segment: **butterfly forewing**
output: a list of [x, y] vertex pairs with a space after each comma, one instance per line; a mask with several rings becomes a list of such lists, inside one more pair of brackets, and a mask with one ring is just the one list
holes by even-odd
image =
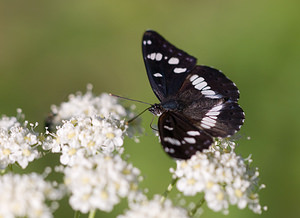
[[203, 151], [201, 150], [206, 149], [212, 144], [213, 140], [212, 137], [200, 129], [191, 124], [182, 114], [174, 112], [169, 111], [163, 113], [159, 118], [158, 124], [159, 130], [160, 139], [164, 149], [166, 153], [168, 153], [171, 157], [175, 158], [184, 159], [188, 159], [194, 154], [198, 151]]
[[143, 37], [142, 44], [143, 57], [147, 71], [147, 74], [152, 88], [154, 92], [160, 101], [162, 101], [168, 96], [176, 94], [181, 86], [186, 77], [196, 64], [196, 59], [185, 52], [177, 48], [164, 39], [163, 37], [154, 31], [146, 31]]

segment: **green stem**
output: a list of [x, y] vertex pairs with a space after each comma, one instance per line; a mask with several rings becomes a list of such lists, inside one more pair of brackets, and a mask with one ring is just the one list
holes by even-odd
[[79, 218], [80, 214], [80, 212], [79, 211], [75, 211], [74, 216], [74, 218]]
[[173, 178], [171, 182], [168, 186], [167, 189], [163, 194], [161, 199], [161, 203], [163, 203], [166, 199], [169, 193], [170, 193], [177, 182], [178, 180], [177, 176], [176, 178]]
[[192, 217], [196, 214], [197, 210], [203, 205], [205, 201], [204, 196], [203, 196], [195, 207], [189, 212], [189, 216]]
[[94, 218], [96, 213], [96, 212], [95, 208], [93, 211], [92, 209], [89, 213], [89, 214], [88, 218]]

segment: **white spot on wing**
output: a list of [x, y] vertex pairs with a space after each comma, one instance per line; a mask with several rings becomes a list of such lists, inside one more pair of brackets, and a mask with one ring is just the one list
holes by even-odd
[[199, 90], [202, 90], [206, 85], [207, 87], [207, 83], [204, 81], [202, 82], [198, 83], [200, 84], [195, 85], [195, 88]]
[[210, 90], [204, 90], [200, 92], [204, 95], [215, 95], [216, 93], [214, 91]]
[[205, 124], [201, 123], [201, 125], [203, 128], [210, 129], [211, 127]]
[[194, 88], [201, 91], [201, 95], [202, 93], [205, 97], [213, 99], [218, 99], [222, 97], [222, 96], [217, 94], [215, 91], [211, 90], [211, 88], [207, 83], [203, 77], [199, 77], [199, 76], [195, 74], [196, 75], [192, 75], [189, 80], [191, 81]]
[[192, 75], [189, 80], [192, 82], [193, 81], [197, 78], [199, 77], [199, 76], [195, 74], [196, 75]]
[[163, 77], [162, 74], [158, 73], [153, 74], [154, 77]]
[[202, 120], [202, 122], [211, 123], [213, 126], [216, 122], [216, 120], [212, 119], [209, 117], [204, 117]]
[[187, 134], [191, 136], [195, 136], [200, 135], [200, 132], [198, 131], [188, 131]]
[[210, 110], [210, 112], [215, 111], [220, 111], [222, 109], [223, 105], [219, 105], [214, 107]]
[[218, 111], [210, 111], [212, 110], [209, 111], [204, 115], [209, 116], [217, 116], [221, 113]]
[[151, 45], [152, 43], [151, 39], [150, 41], [149, 39], [147, 42], [148, 45]]
[[195, 138], [189, 137], [184, 137], [184, 140], [189, 143], [191, 144], [195, 144], [196, 142]]
[[213, 99], [218, 99], [223, 97], [220, 95], [209, 95], [205, 96], [205, 97]]
[[160, 61], [162, 58], [163, 57], [161, 53], [157, 53], [156, 56], [156, 61]]
[[201, 126], [205, 125], [210, 127], [214, 127], [216, 125], [214, 124], [206, 121], [202, 121], [201, 124]]
[[174, 138], [169, 137], [165, 137], [162, 139], [166, 142], [168, 142], [173, 145], [177, 145], [177, 146], [181, 145], [180, 141]]
[[187, 68], [174, 68], [174, 73], [182, 73], [186, 72]]
[[179, 59], [175, 57], [173, 57], [169, 59], [168, 63], [174, 65], [175, 65], [179, 63]]
[[206, 87], [201, 90], [210, 90], [212, 88], [210, 86], [206, 86]]
[[148, 43], [144, 40], [143, 43], [145, 45]]
[[196, 85], [204, 81], [204, 78], [202, 77], [200, 77], [196, 79], [192, 82], [192, 85]]
[[201, 121], [201, 126], [205, 125], [206, 126], [214, 127], [217, 121], [211, 117], [207, 116], [209, 117], [204, 117]]
[[172, 131], [172, 130], [175, 128], [171, 127], [164, 125], [163, 127], [168, 130]]
[[152, 60], [154, 60], [156, 56], [156, 53], [151, 53], [150, 58]]

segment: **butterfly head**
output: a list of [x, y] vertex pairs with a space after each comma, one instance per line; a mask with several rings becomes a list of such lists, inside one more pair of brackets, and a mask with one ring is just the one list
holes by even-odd
[[162, 108], [161, 104], [155, 104], [151, 106], [148, 110], [153, 114], [157, 116], [159, 116], [165, 111], [163, 107]]

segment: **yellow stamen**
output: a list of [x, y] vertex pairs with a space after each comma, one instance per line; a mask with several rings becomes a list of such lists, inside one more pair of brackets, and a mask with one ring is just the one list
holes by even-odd
[[71, 133], [70, 133], [67, 135], [68, 139], [72, 139], [75, 135], [75, 133], [73, 132]]
[[196, 181], [195, 179], [188, 179], [188, 184], [190, 185], [194, 185]]
[[70, 156], [74, 155], [77, 151], [75, 148], [73, 148], [69, 150], [68, 153]]
[[235, 195], [240, 198], [241, 198], [243, 194], [241, 190], [240, 189], [236, 189], [235, 191]]
[[11, 154], [11, 150], [6, 148], [4, 149], [3, 150], [3, 154], [8, 156], [9, 155]]
[[221, 201], [222, 200], [224, 199], [224, 194], [221, 192], [219, 192], [216, 197], [217, 199]]
[[106, 191], [102, 191], [101, 194], [101, 198], [103, 199], [107, 199], [108, 197], [108, 193]]
[[94, 141], [90, 141], [87, 145], [88, 147], [92, 147], [96, 144], [95, 143]]
[[23, 151], [23, 155], [27, 157], [31, 155], [31, 151], [27, 149], [24, 149]]
[[115, 136], [115, 134], [113, 133], [106, 133], [106, 137], [109, 139], [113, 139]]
[[207, 181], [206, 187], [209, 189], [213, 187], [214, 183], [210, 181], [208, 183]]

